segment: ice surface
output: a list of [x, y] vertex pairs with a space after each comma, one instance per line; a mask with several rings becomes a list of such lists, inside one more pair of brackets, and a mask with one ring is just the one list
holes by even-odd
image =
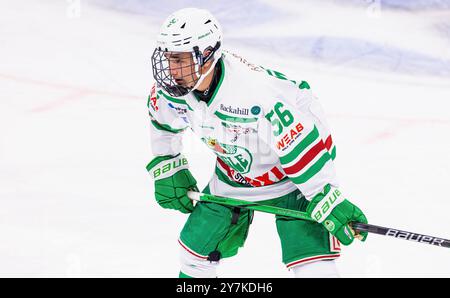
[[[173, 277], [178, 275], [178, 235], [186, 218], [183, 214], [160, 208], [152, 197], [153, 188], [144, 167], [151, 158], [146, 100], [152, 81], [150, 57], [159, 25], [173, 10], [186, 6], [205, 7], [217, 14], [225, 33], [225, 47], [243, 55], [249, 60], [283, 72], [291, 77], [308, 81], [327, 112], [338, 151], [337, 170], [345, 193], [365, 211], [371, 223], [449, 238], [449, 218], [450, 202], [446, 195], [450, 177], [450, 46], [448, 1], [410, 1], [411, 7], [397, 7], [402, 1], [272, 1], [190, 1], [122, 1], [4, 1], [0, 2], [0, 146], [0, 276], [128, 276]], [[365, 244], [357, 243], [344, 249], [338, 264], [342, 276], [380, 276], [387, 277], [430, 276], [450, 277], [450, 258], [447, 249], [371, 235]], [[219, 273], [224, 277], [291, 277], [281, 262], [281, 253], [273, 215], [257, 214], [245, 246], [236, 257], [224, 261]], [[185, 138], [185, 152], [190, 162], [192, 171], [202, 187], [208, 182], [215, 157], [189, 132]]]

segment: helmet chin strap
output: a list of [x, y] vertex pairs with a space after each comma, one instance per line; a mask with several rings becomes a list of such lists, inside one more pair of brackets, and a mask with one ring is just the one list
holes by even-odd
[[221, 41], [219, 41], [213, 46], [215, 47], [211, 47], [207, 48], [212, 51], [211, 52], [208, 56], [204, 57], [198, 46], [196, 46], [192, 49], [194, 50], [193, 54], [193, 59], [197, 60], [197, 66], [195, 67], [198, 67], [197, 73], [201, 73], [200, 72], [201, 67], [211, 59], [214, 59], [209, 69], [205, 74], [201, 74], [199, 79], [191, 90], [196, 90], [200, 85], [203, 81], [210, 73], [215, 67], [216, 64], [219, 59], [216, 57], [219, 56], [217, 52], [221, 45]]
[[[202, 74], [197, 82], [191, 90], [197, 90], [197, 89], [203, 81], [214, 69], [216, 64], [219, 59], [214, 59], [214, 60], [211, 65], [208, 71], [204, 74]], [[198, 66], [199, 68], [201, 67], [199, 66]]]

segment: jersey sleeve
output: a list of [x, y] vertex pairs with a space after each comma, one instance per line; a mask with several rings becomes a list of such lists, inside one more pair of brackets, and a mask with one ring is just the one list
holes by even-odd
[[335, 173], [334, 160], [336, 156], [336, 150], [321, 106], [318, 100], [312, 93], [308, 84], [304, 81], [297, 85], [287, 81], [278, 83], [271, 100], [264, 112], [264, 118], [270, 122], [272, 130], [271, 146], [279, 157], [282, 168], [286, 174], [305, 196], [309, 200], [324, 189], [325, 185], [329, 184], [338, 188], [337, 178]]
[[162, 91], [158, 90], [155, 85], [153, 85], [150, 96], [148, 98], [147, 106], [150, 118], [151, 146], [152, 152], [154, 156], [175, 155], [181, 153], [183, 148], [182, 143], [182, 137], [187, 125], [178, 115], [176, 110], [164, 97]]

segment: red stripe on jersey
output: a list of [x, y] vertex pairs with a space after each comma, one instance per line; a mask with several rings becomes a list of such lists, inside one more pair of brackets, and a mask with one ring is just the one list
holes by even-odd
[[325, 149], [325, 145], [321, 139], [317, 144], [312, 147], [298, 162], [293, 165], [289, 167], [283, 168], [284, 172], [289, 175], [291, 175], [299, 172], [316, 157], [321, 151]]
[[217, 158], [217, 160], [222, 167], [227, 171], [228, 176], [234, 180], [233, 175], [232, 175], [230, 167], [224, 162], [219, 158]]
[[326, 147], [329, 152], [332, 146], [332, 142], [333, 143], [331, 135], [329, 135], [325, 142], [325, 147]]
[[[217, 160], [219, 163], [227, 172], [228, 177], [233, 181], [244, 185], [244, 183], [237, 181], [235, 177], [234, 179], [233, 171], [235, 171], [229, 167], [224, 161], [217, 157]], [[262, 184], [260, 181], [254, 180], [239, 173], [241, 177], [243, 177], [251, 186], [256, 187], [262, 186]]]

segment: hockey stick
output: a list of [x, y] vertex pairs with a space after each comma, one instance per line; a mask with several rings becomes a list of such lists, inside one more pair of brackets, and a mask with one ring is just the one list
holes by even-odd
[[365, 231], [371, 233], [387, 236], [394, 237], [400, 239], [439, 246], [443, 247], [450, 248], [450, 240], [439, 238], [437, 237], [420, 234], [400, 230], [362, 223], [354, 222], [352, 224], [352, 228], [359, 231]]
[[[257, 202], [253, 202], [232, 198], [211, 195], [192, 191], [188, 191], [188, 197], [194, 201], [215, 203], [230, 206], [243, 208], [278, 215], [313, 221], [305, 212], [273, 206], [261, 204]], [[437, 237], [420, 234], [389, 228], [356, 222], [352, 222], [351, 226], [354, 230], [367, 232], [396, 238], [406, 240], [433, 245], [443, 247], [450, 248], [450, 240], [439, 238]]]

